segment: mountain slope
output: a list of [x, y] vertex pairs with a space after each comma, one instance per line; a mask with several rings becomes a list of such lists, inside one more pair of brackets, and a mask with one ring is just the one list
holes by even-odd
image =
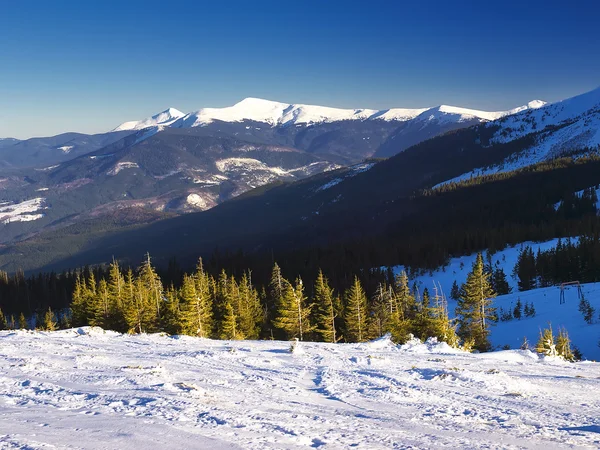
[[138, 121], [132, 121], [126, 122], [120, 125], [111, 131], [140, 130], [146, 128], [158, 126], [168, 126], [170, 125], [185, 115], [184, 113], [174, 108], [169, 108], [149, 118]]

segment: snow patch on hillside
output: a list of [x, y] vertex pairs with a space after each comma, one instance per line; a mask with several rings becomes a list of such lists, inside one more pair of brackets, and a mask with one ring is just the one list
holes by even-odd
[[130, 162], [122, 161], [124, 162], [119, 162], [112, 168], [108, 171], [107, 170], [107, 175], [113, 176], [118, 174], [120, 172], [125, 169], [135, 168], [139, 168], [138, 164], [134, 162]]
[[18, 203], [11, 204], [3, 203], [0, 207], [0, 223], [7, 224], [14, 222], [26, 222], [40, 219], [46, 215], [38, 211], [45, 209], [44, 204], [46, 199], [41, 197], [28, 200]]
[[57, 332], [0, 331], [2, 355], [0, 366], [0, 446], [10, 448], [66, 448], [74, 445], [84, 448], [195, 448], [228, 449], [367, 448], [371, 449], [410, 448], [598, 448], [600, 392], [598, 363], [565, 363], [558, 360], [545, 360], [530, 352], [508, 351], [478, 355], [459, 352], [431, 340], [424, 344], [414, 341], [399, 348], [388, 340], [359, 344], [330, 344], [301, 342], [301, 352], [289, 353], [290, 342], [266, 341], [215, 341], [184, 336], [124, 335], [87, 327]]
[[251, 158], [237, 158], [228, 158], [215, 161], [215, 164], [218, 170], [222, 172], [241, 171], [268, 171], [280, 176], [289, 174], [288, 172], [280, 167], [272, 167], [261, 161]]
[[315, 189], [315, 192], [326, 190], [332, 188], [346, 179], [367, 171], [373, 167], [376, 163], [362, 163], [349, 167], [349, 171], [345, 173], [341, 176], [333, 179], [321, 186]]
[[70, 151], [75, 147], [71, 145], [72, 146], [65, 146], [57, 147], [57, 150], [61, 150], [62, 152], [66, 154], [70, 153]]

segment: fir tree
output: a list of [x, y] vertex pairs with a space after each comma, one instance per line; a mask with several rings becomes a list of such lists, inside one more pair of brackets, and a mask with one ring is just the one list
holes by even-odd
[[287, 339], [291, 339], [298, 338], [303, 341], [304, 335], [312, 330], [309, 320], [311, 310], [311, 306], [307, 306], [302, 283], [301, 278], [297, 278], [295, 287], [288, 282], [285, 283], [283, 294], [277, 309], [277, 316], [273, 323], [274, 326], [284, 331]]
[[460, 290], [456, 280], [454, 280], [451, 290], [450, 294], [450, 298], [454, 300], [458, 300], [460, 297]]
[[513, 317], [518, 320], [520, 320], [522, 316], [522, 304], [520, 298], [518, 298], [515, 306], [513, 312]]
[[118, 264], [114, 259], [110, 266], [109, 270], [107, 288], [107, 308], [105, 320], [105, 326], [113, 330], [121, 332], [127, 331], [127, 324], [124, 317], [124, 311], [123, 300], [125, 296], [125, 281]]
[[315, 315], [316, 331], [324, 342], [329, 342], [336, 343], [338, 339], [335, 320], [339, 311], [339, 299], [335, 297], [334, 291], [329, 285], [328, 279], [324, 275], [320, 269], [317, 278], [315, 282], [314, 293]]
[[244, 335], [246, 339], [258, 339], [264, 319], [264, 312], [262, 308], [258, 291], [252, 285], [249, 274], [244, 273], [238, 285], [237, 295], [238, 299], [237, 303], [238, 305], [237, 309], [239, 318], [239, 329]]
[[209, 276], [203, 270], [202, 262], [200, 261], [198, 265], [196, 273], [192, 276], [184, 275], [183, 283], [180, 292], [179, 300], [180, 302], [180, 312], [181, 329], [184, 334], [188, 334], [200, 337], [208, 337], [212, 334], [213, 326], [213, 301], [211, 296]]
[[26, 319], [23, 313], [24, 312], [21, 312], [18, 319], [18, 325], [19, 329], [28, 329], [29, 327]]
[[492, 307], [492, 300], [495, 296], [489, 280], [490, 275], [484, 271], [483, 259], [481, 253], [479, 253], [468, 276], [459, 300], [456, 312], [460, 317], [459, 324], [459, 336], [465, 340], [472, 338], [474, 342], [474, 348], [480, 351], [487, 351], [491, 349], [491, 345], [489, 341], [489, 328], [491, 324], [496, 321], [495, 308]]
[[58, 324], [55, 315], [51, 309], [49, 307], [44, 316], [43, 325], [42, 323], [43, 330], [50, 331], [54, 331], [58, 329]]
[[549, 356], [557, 356], [557, 351], [552, 328], [550, 323], [548, 327], [543, 330], [540, 330], [540, 336], [536, 345], [536, 352]]
[[1, 309], [0, 310], [0, 330], [7, 330], [8, 328], [8, 324], [6, 319]]
[[582, 295], [579, 304], [579, 310], [582, 314], [586, 323], [588, 324], [592, 324], [594, 318], [595, 310], [591, 305], [589, 301]]
[[563, 358], [568, 361], [574, 361], [575, 357], [571, 348], [571, 342], [567, 330], [563, 327], [559, 328], [559, 333], [556, 340], [556, 350], [559, 356]]
[[237, 317], [233, 308], [233, 307], [229, 301], [225, 303], [225, 312], [221, 328], [221, 339], [240, 340], [245, 338], [243, 334], [238, 328], [237, 323]]
[[367, 330], [367, 299], [358, 277], [355, 276], [352, 286], [346, 291], [344, 296], [345, 310], [344, 318], [346, 331], [346, 339], [350, 342], [363, 342], [367, 338], [366, 334]]
[[493, 270], [492, 279], [492, 286], [497, 295], [504, 295], [512, 293], [512, 289], [509, 285], [504, 270], [499, 267]]

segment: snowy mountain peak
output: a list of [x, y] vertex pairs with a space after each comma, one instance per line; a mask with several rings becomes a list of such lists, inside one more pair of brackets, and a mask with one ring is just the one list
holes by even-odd
[[140, 121], [132, 121], [126, 122], [120, 125], [112, 131], [139, 130], [150, 127], [157, 126], [166, 126], [170, 125], [177, 120], [185, 115], [184, 113], [174, 108], [171, 107], [161, 112], [156, 114], [149, 118], [144, 119]]

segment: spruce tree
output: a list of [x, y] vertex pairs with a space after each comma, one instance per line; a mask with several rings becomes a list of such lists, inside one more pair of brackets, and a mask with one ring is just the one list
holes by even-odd
[[491, 349], [491, 345], [489, 341], [489, 328], [492, 323], [496, 321], [495, 309], [492, 305], [492, 300], [495, 296], [489, 280], [490, 275], [484, 271], [483, 259], [481, 253], [479, 253], [468, 276], [459, 300], [456, 313], [459, 317], [459, 336], [464, 340], [472, 339], [474, 342], [474, 348], [480, 351], [487, 351]]
[[1, 309], [0, 310], [0, 330], [7, 330], [8, 328], [8, 324], [6, 319]]
[[221, 327], [221, 339], [237, 340], [241, 340], [245, 338], [243, 334], [239, 329], [237, 323], [237, 317], [233, 308], [233, 307], [229, 301], [225, 305], [225, 312]]
[[246, 339], [258, 339], [260, 332], [262, 326], [265, 318], [258, 291], [252, 286], [250, 276], [244, 273], [238, 285], [238, 306], [239, 326], [240, 330], [244, 335]]
[[335, 320], [339, 311], [339, 299], [335, 296], [334, 291], [329, 285], [328, 279], [324, 275], [320, 269], [317, 278], [315, 282], [314, 291], [315, 319], [316, 327], [316, 331], [324, 342], [337, 342], [339, 338], [337, 333]]
[[58, 325], [54, 312], [49, 307], [44, 316], [43, 325], [42, 325], [44, 330], [49, 331], [54, 331], [58, 329]]
[[456, 280], [454, 280], [451, 290], [450, 294], [450, 298], [451, 298], [454, 300], [458, 300], [460, 297], [460, 292], [459, 287]]
[[201, 337], [207, 337], [211, 336], [213, 329], [213, 300], [211, 296], [210, 289], [209, 277], [204, 271], [200, 261], [196, 273], [192, 276], [184, 275], [183, 283], [180, 292], [180, 310], [181, 330], [185, 334]]
[[84, 281], [82, 281], [80, 274], [77, 274], [73, 291], [72, 296], [71, 308], [73, 325], [78, 327], [90, 324], [89, 323], [88, 318], [87, 303], [86, 301]]
[[105, 326], [113, 330], [121, 332], [127, 331], [127, 324], [124, 317], [124, 309], [123, 302], [125, 295], [125, 281], [117, 261], [113, 260], [110, 266], [109, 270], [107, 287], [108, 291], [107, 312], [105, 322]]
[[513, 312], [513, 317], [518, 320], [520, 320], [522, 316], [522, 304], [520, 298], [518, 298], [515, 306]]
[[21, 312], [18, 319], [18, 325], [19, 329], [28, 329], [29, 327], [28, 323], [23, 313], [24, 312]]
[[139, 269], [138, 278], [142, 292], [141, 302], [143, 305], [145, 320], [145, 326], [148, 331], [155, 331], [159, 329], [161, 324], [161, 309], [163, 301], [163, 288], [162, 283], [151, 263], [150, 255], [146, 253], [146, 258]]
[[307, 305], [307, 300], [304, 294], [304, 289], [302, 281], [299, 277], [293, 287], [288, 281], [284, 285], [283, 294], [277, 309], [277, 314], [273, 324], [276, 328], [281, 329], [285, 334], [287, 340], [297, 338], [302, 341], [306, 335], [313, 329], [309, 321], [312, 306]]
[[345, 335], [347, 341], [352, 342], [362, 342], [366, 340], [367, 336], [367, 299], [358, 277], [355, 276], [352, 286], [345, 292], [344, 299], [344, 319], [346, 332]]

